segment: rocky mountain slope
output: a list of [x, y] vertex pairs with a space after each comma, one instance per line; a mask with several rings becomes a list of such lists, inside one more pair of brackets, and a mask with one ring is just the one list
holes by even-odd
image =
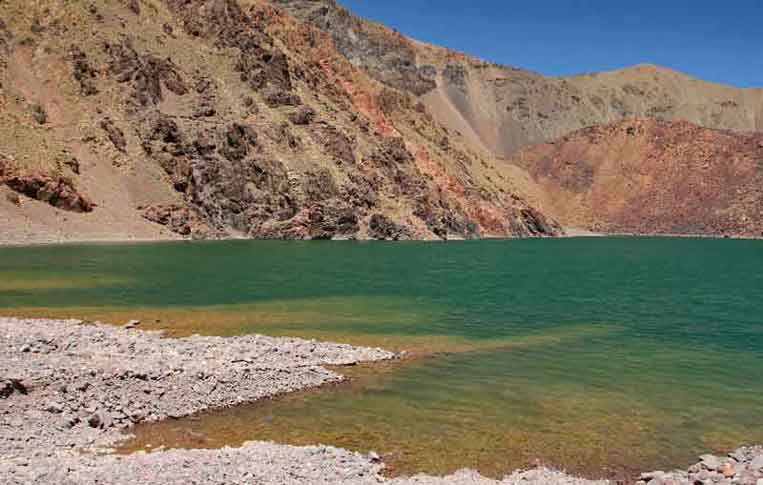
[[550, 141], [582, 128], [633, 117], [645, 117], [669, 120], [686, 120], [705, 127], [743, 131], [763, 131], [763, 89], [742, 89], [705, 82], [665, 68], [651, 65], [641, 65], [621, 70], [566, 77], [548, 77], [526, 70], [489, 63], [457, 52], [415, 41], [381, 25], [356, 17], [334, 0], [272, 0], [298, 18], [311, 23], [330, 34], [339, 49], [354, 65], [362, 68], [379, 81], [419, 96], [437, 120], [450, 129], [464, 134], [473, 144], [485, 147], [497, 156], [507, 157], [526, 145]]
[[527, 170], [540, 187], [535, 193], [539, 203], [565, 225], [606, 233], [741, 235], [763, 237], [763, 133], [744, 134], [708, 129], [686, 122], [672, 122], [650, 119], [630, 119], [579, 130], [556, 141], [528, 147], [517, 153], [511, 161]]
[[[759, 195], [750, 179], [757, 153], [751, 133], [763, 130], [763, 90], [714, 85], [666, 69], [646, 65], [613, 72], [556, 78], [481, 61], [450, 50], [414, 41], [381, 25], [354, 16], [334, 0], [113, 0], [77, 2], [4, 0], [0, 10], [0, 242], [30, 242], [86, 239], [247, 238], [346, 239], [442, 239], [499, 236], [550, 236], [563, 234], [563, 226], [613, 232], [739, 234], [758, 235]], [[700, 135], [698, 146], [677, 151], [668, 147], [689, 145]], [[635, 122], [640, 134], [622, 138]], [[628, 202], [613, 187], [629, 188]], [[713, 182], [701, 183], [708, 165]], [[573, 190], [557, 174], [575, 179]], [[569, 159], [582, 149], [586, 158]], [[630, 151], [616, 146], [625, 139]], [[679, 195], [680, 205], [666, 202]], [[592, 132], [600, 142], [586, 141]]]
[[763, 129], [763, 89], [741, 89], [701, 81], [671, 70], [649, 64], [621, 70], [567, 77], [549, 77], [521, 69], [488, 63], [451, 50], [418, 42], [375, 22], [359, 18], [333, 0], [273, 0], [296, 17], [329, 33], [340, 51], [354, 64], [382, 83], [415, 95], [439, 123], [502, 160], [507, 176], [522, 195], [567, 227], [603, 232], [699, 234], [761, 236], [761, 210], [760, 173], [763, 160], [758, 133]]
[[523, 200], [490, 155], [440, 126], [412, 94], [378, 82], [346, 59], [323, 32], [292, 17], [266, 0], [114, 0], [79, 2], [5, 0], [0, 6], [0, 185], [0, 231], [7, 240], [201, 237], [430, 239], [452, 237], [559, 235], [561, 228]]

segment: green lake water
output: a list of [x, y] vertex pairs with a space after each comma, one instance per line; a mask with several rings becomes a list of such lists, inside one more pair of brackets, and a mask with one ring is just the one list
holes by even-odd
[[340, 369], [353, 380], [348, 384], [187, 419], [139, 427], [127, 450], [164, 446], [213, 447], [259, 439], [296, 444], [323, 443], [382, 454], [391, 474], [444, 473], [468, 466], [493, 476], [536, 463], [545, 463], [592, 477], [627, 477], [638, 471], [689, 465], [697, 454], [763, 441], [763, 241], [651, 238], [585, 238], [577, 239], [455, 242], [451, 243], [260, 242], [179, 243], [0, 248], [0, 315], [74, 317], [120, 323], [139, 317], [147, 328], [166, 328], [173, 334], [234, 335], [253, 332], [321, 338], [411, 351], [412, 358], [394, 363]]

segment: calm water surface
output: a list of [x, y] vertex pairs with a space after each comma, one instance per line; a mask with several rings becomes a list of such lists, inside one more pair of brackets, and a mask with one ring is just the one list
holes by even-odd
[[626, 476], [635, 471], [688, 465], [697, 453], [763, 441], [763, 241], [638, 238], [493, 241], [447, 243], [241, 242], [0, 248], [0, 313], [9, 315], [78, 317], [122, 323], [135, 317], [180, 336], [192, 333], [231, 335], [253, 332], [323, 338], [411, 351], [416, 358], [397, 363], [343, 369], [354, 378], [350, 384], [194, 418], [141, 427], [127, 449], [167, 446], [212, 447], [258, 439], [297, 444], [325, 443], [363, 451], [377, 450], [391, 466], [390, 473], [444, 473], [468, 466], [493, 476], [540, 461], [593, 477]]

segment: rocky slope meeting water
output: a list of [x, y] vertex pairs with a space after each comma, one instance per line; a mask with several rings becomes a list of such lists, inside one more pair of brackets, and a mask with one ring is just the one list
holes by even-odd
[[[597, 232], [664, 233], [761, 236], [760, 215], [762, 204], [759, 181], [763, 168], [763, 138], [747, 133], [763, 131], [763, 89], [742, 89], [705, 82], [658, 66], [642, 65], [616, 71], [555, 78], [520, 69], [488, 63], [457, 52], [412, 40], [382, 25], [356, 17], [334, 0], [273, 0], [276, 4], [330, 34], [341, 54], [378, 81], [416, 96], [437, 122], [499, 158], [516, 191], [546, 214], [564, 225]], [[517, 150], [528, 150], [517, 158]]]
[[161, 334], [99, 325], [86, 325], [74, 321], [19, 320], [0, 319], [2, 346], [0, 357], [1, 395], [5, 400], [0, 405], [3, 426], [0, 430], [0, 450], [3, 456], [24, 458], [55, 454], [59, 449], [101, 448], [121, 438], [120, 430], [138, 422], [184, 416], [210, 408], [225, 407], [340, 380], [341, 376], [325, 369], [320, 365], [342, 365], [393, 358], [394, 354], [378, 349], [370, 349], [292, 339], [251, 336], [236, 338], [194, 337], [183, 339], [162, 339]]
[[642, 474], [636, 485], [678, 485], [719, 484], [763, 485], [763, 446], [740, 448], [724, 457], [707, 454], [701, 457], [699, 462], [684, 471], [679, 470], [668, 472], [659, 471]]
[[521, 198], [490, 155], [442, 128], [412, 94], [382, 84], [351, 64], [320, 29], [298, 22], [266, 0], [114, 0], [79, 2], [5, 0], [0, 6], [0, 235], [5, 241], [198, 237], [430, 239], [456, 237], [557, 235], [561, 228]]

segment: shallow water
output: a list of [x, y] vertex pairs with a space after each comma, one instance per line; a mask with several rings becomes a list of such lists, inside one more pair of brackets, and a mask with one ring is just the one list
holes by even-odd
[[148, 327], [167, 328], [176, 335], [195, 333], [233, 335], [250, 332], [313, 337], [411, 350], [417, 358], [398, 363], [342, 369], [354, 378], [352, 383], [227, 411], [142, 427], [128, 449], [168, 446], [211, 447], [257, 439], [299, 444], [321, 442], [363, 451], [377, 450], [391, 466], [390, 473], [443, 473], [470, 466], [492, 476], [540, 461], [592, 477], [627, 476], [635, 471], [688, 465], [697, 454], [763, 441], [763, 241], [638, 238], [589, 239], [492, 241], [447, 243], [241, 242], [10, 248], [0, 249], [0, 314], [35, 316], [68, 316], [118, 322], [140, 317]]

